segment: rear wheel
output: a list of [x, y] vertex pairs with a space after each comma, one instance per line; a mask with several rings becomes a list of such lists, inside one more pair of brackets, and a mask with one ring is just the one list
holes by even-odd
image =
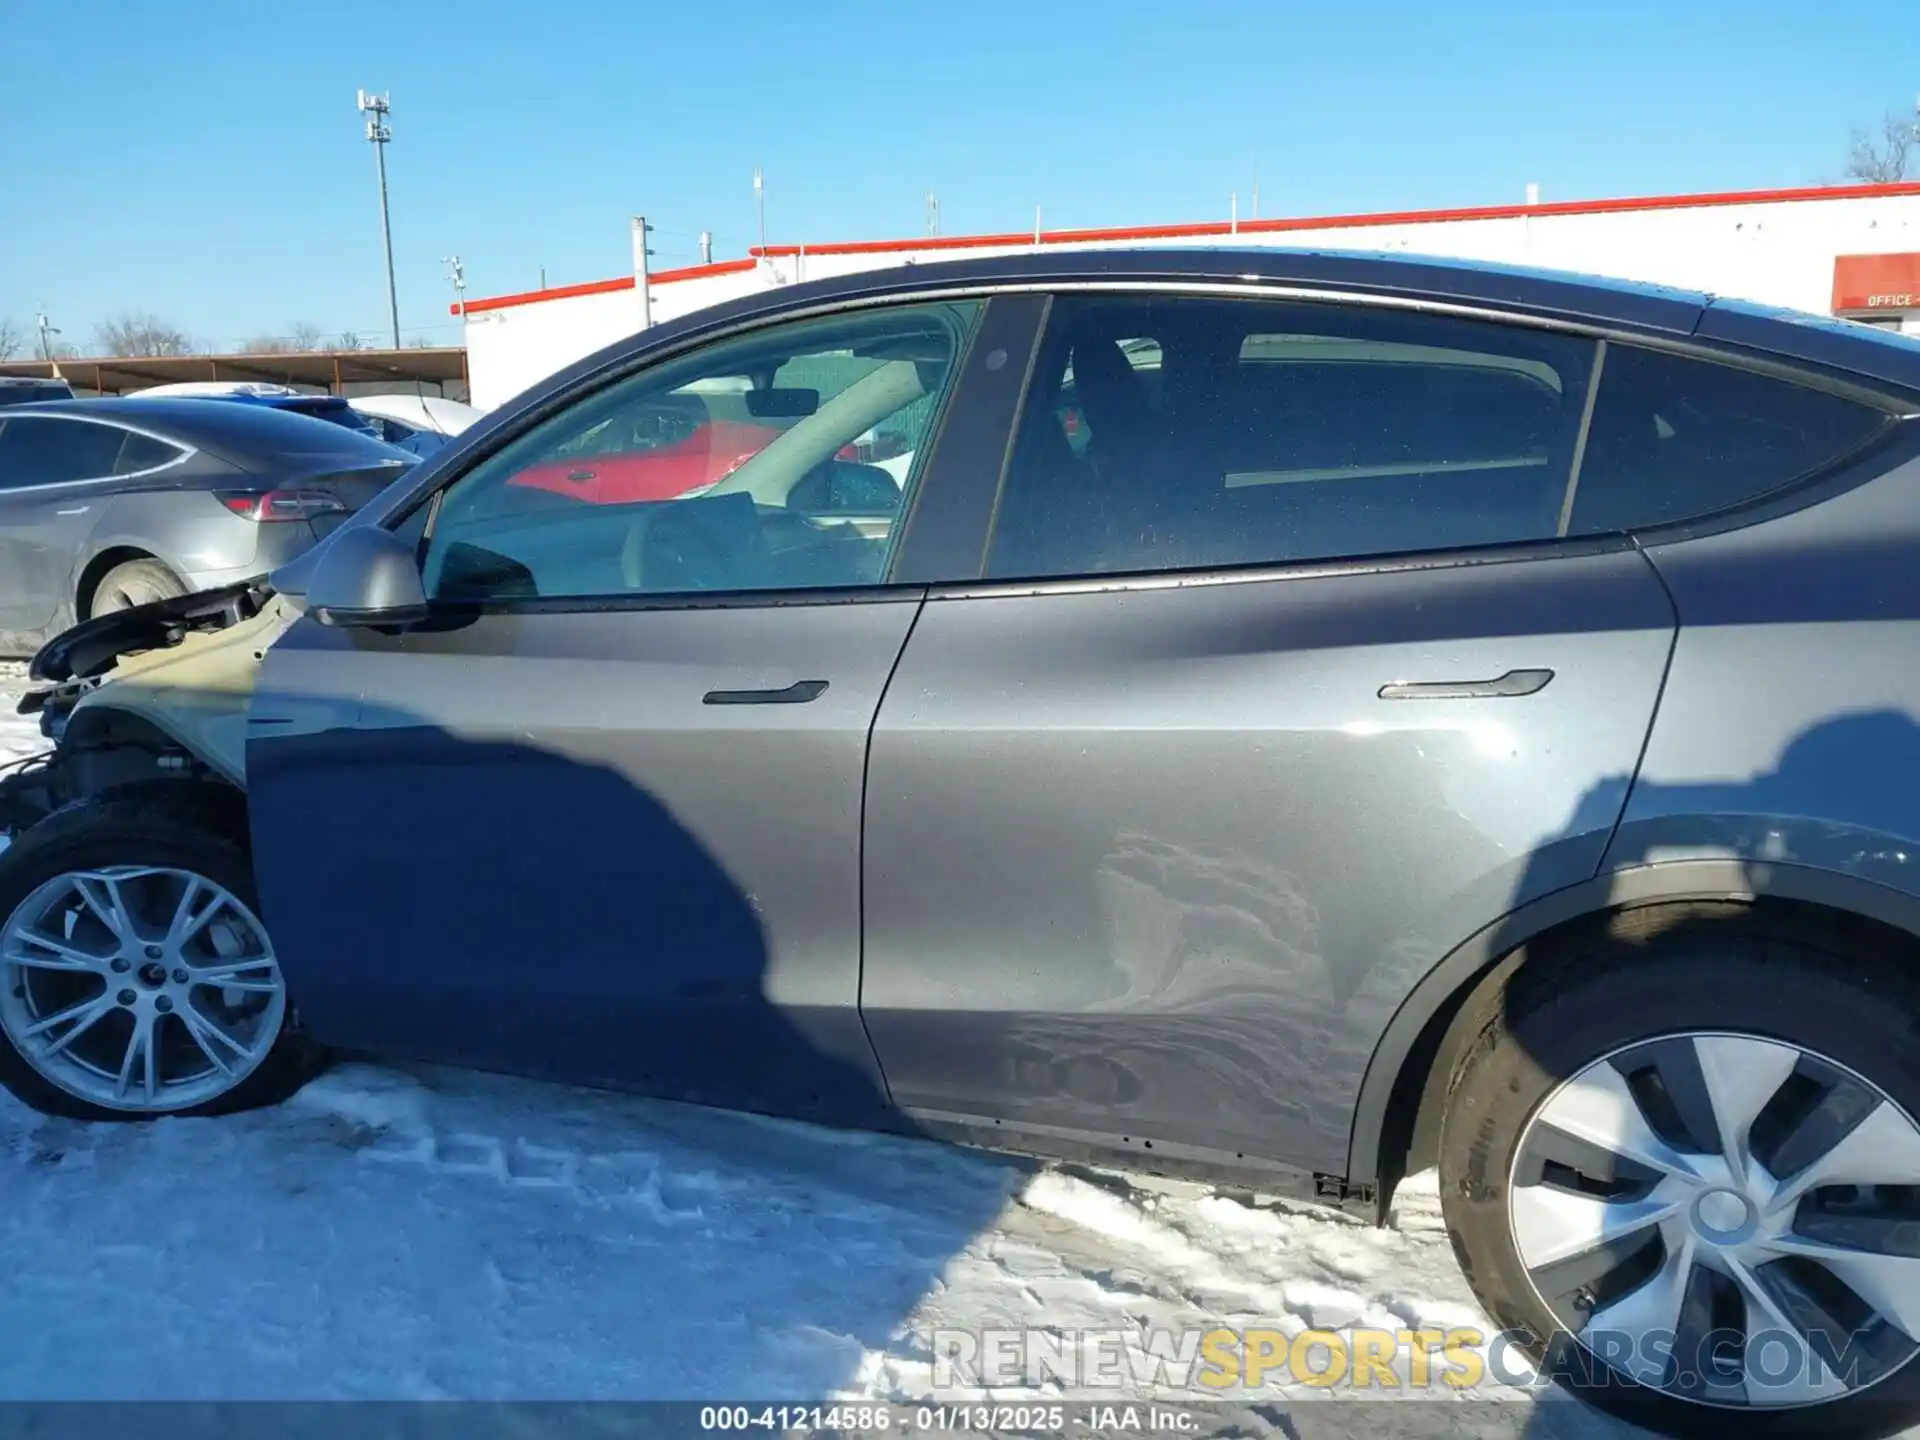
[[1724, 909], [1626, 919], [1608, 934], [1525, 970], [1482, 1011], [1483, 1026], [1455, 1073], [1440, 1147], [1443, 1202], [1456, 1251], [1483, 1306], [1555, 1378], [1598, 1404], [1670, 1434], [1884, 1434], [1920, 1416], [1920, 1048], [1915, 1042], [1920, 999], [1911, 977], [1830, 933]]
[[285, 986], [270, 937], [259, 916], [247, 854], [207, 810], [143, 799], [82, 801], [32, 828], [0, 856], [0, 1082], [36, 1110], [87, 1119], [218, 1113], [280, 1100], [309, 1073], [309, 1052], [291, 1032]]
[[187, 593], [187, 586], [162, 562], [150, 558], [125, 562], [110, 569], [96, 587], [89, 603], [89, 618], [181, 596]]

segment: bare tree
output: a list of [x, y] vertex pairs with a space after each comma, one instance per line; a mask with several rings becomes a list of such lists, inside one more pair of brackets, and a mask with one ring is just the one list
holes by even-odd
[[295, 348], [286, 336], [268, 334], [254, 336], [244, 340], [239, 348], [241, 354], [283, 354]]
[[320, 326], [311, 322], [303, 321], [296, 321], [288, 327], [288, 338], [293, 348], [302, 351], [311, 351], [321, 348], [323, 332]]
[[355, 332], [349, 330], [340, 332], [332, 338], [331, 348], [338, 351], [355, 351], [367, 348], [364, 338]]
[[149, 312], [124, 312], [120, 316], [102, 323], [95, 330], [95, 341], [98, 352], [104, 356], [141, 357], [186, 355], [194, 352], [194, 346], [184, 331]]
[[1885, 115], [1878, 133], [1857, 127], [1852, 134], [1846, 175], [1851, 179], [1869, 183], [1889, 183], [1903, 180], [1920, 167], [1920, 154], [1916, 154], [1916, 126], [1914, 117], [1892, 110]]
[[21, 334], [9, 317], [0, 317], [0, 360], [10, 359], [19, 352], [22, 342]]

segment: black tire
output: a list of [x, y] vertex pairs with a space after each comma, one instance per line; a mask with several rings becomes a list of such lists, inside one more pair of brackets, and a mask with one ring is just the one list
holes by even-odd
[[136, 606], [179, 597], [188, 593], [186, 585], [162, 562], [150, 558], [125, 562], [114, 567], [103, 576], [89, 600], [88, 619]]
[[[1911, 1116], [1920, 1116], [1920, 989], [1911, 973], [1851, 926], [1735, 905], [1661, 907], [1617, 916], [1609, 925], [1526, 960], [1507, 982], [1476, 997], [1462, 1021], [1469, 1033], [1453, 1072], [1440, 1140], [1439, 1169], [1444, 1214], [1456, 1257], [1497, 1331], [1511, 1333], [1531, 1360], [1539, 1364], [1557, 1327], [1518, 1254], [1509, 1217], [1509, 1180], [1528, 1120], [1561, 1082], [1603, 1056], [1666, 1033], [1725, 1031], [1772, 1039], [1826, 1055], [1878, 1086]], [[1789, 1409], [1724, 1408], [1689, 1401], [1634, 1382], [1583, 1352], [1579, 1364], [1548, 1366], [1562, 1384], [1603, 1409], [1662, 1433], [1683, 1436], [1881, 1436], [1920, 1420], [1920, 1360], [1840, 1399]], [[1558, 1330], [1562, 1357], [1573, 1349]]]
[[[225, 888], [258, 915], [259, 906], [244, 836], [243, 801], [211, 793], [214, 788], [180, 782], [75, 802], [30, 828], [0, 855], [0, 929], [36, 888], [65, 871], [121, 865], [173, 866], [200, 874]], [[68, 1093], [34, 1069], [0, 1028], [0, 1085], [41, 1113], [83, 1120], [145, 1121], [168, 1115], [195, 1116], [226, 1114], [278, 1103], [296, 1091], [324, 1065], [324, 1053], [296, 1033], [291, 1008], [276, 1043], [259, 1065], [231, 1091], [209, 1102], [175, 1110], [125, 1111], [105, 1107]]]

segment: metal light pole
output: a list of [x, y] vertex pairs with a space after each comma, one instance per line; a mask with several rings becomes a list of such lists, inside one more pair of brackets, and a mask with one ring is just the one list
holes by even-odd
[[764, 204], [764, 181], [763, 170], [756, 166], [753, 177], [753, 184], [755, 195], [758, 227], [759, 247], [764, 255], [766, 245], [765, 211]]
[[49, 316], [45, 313], [39, 313], [36, 318], [40, 338], [43, 360], [50, 363], [53, 359], [51, 336], [63, 332], [50, 324]]
[[651, 326], [650, 259], [653, 253], [646, 238], [653, 228], [642, 215], [631, 218], [631, 231], [635, 286], [639, 302], [640, 322], [639, 328], [643, 330]]
[[379, 181], [383, 242], [387, 274], [392, 344], [396, 350], [401, 346], [388, 202], [388, 188], [384, 160], [384, 150], [391, 138], [389, 97], [360, 90], [358, 94], [358, 108], [366, 117], [366, 138], [375, 148]]
[[449, 267], [449, 277], [456, 293], [456, 304], [459, 317], [464, 324], [465, 317], [464, 293], [465, 287], [463, 263], [458, 255], [443, 257], [442, 263]]

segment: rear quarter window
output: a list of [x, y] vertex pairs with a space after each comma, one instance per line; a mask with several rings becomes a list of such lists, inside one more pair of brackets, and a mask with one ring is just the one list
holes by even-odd
[[1645, 528], [1720, 511], [1786, 486], [1828, 467], [1879, 434], [1893, 419], [1882, 409], [1800, 384], [1713, 361], [1611, 343], [1606, 350], [1570, 519], [1569, 534], [1586, 535]]
[[120, 452], [114, 472], [119, 475], [131, 475], [160, 467], [180, 457], [184, 451], [168, 442], [142, 434], [129, 432]]
[[181, 440], [246, 469], [280, 466], [290, 459], [347, 468], [366, 467], [396, 461], [411, 462], [414, 457], [360, 430], [291, 411], [206, 398], [155, 400], [156, 410], [145, 420], [155, 428], [177, 434]]

